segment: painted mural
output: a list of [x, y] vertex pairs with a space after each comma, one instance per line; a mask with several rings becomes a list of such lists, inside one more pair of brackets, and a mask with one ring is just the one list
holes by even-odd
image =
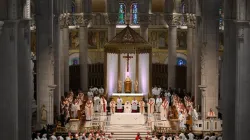
[[153, 48], [157, 48], [164, 49], [162, 48], [166, 49], [168, 48], [168, 44], [167, 40], [168, 40], [167, 36], [168, 36], [166, 31], [151, 31], [149, 35], [149, 42], [152, 46]]
[[187, 49], [187, 31], [179, 30], [177, 32], [177, 48], [183, 50], [183, 49]]
[[74, 50], [79, 49], [79, 31], [77, 30], [71, 30], [69, 34], [69, 43], [70, 41], [69, 46], [70, 44], [70, 49]]

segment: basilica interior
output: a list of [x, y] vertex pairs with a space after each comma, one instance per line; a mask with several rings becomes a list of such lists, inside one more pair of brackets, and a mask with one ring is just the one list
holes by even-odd
[[[200, 136], [219, 136], [226, 140], [247, 140], [250, 127], [247, 122], [250, 114], [247, 110], [249, 103], [250, 77], [249, 48], [247, 39], [249, 34], [250, 4], [245, 0], [89, 0], [0, 0], [0, 82], [1, 116], [0, 135], [1, 139], [20, 140], [32, 139], [33, 133], [46, 129], [48, 136], [89, 133], [102, 131], [109, 134], [108, 139], [126, 140], [135, 138], [136, 134], [140, 132], [143, 138], [149, 139], [148, 135], [162, 137], [166, 134], [174, 136], [185, 133], [191, 139], [190, 133]], [[119, 111], [119, 103], [121, 97], [124, 111], [127, 101], [131, 102], [138, 101], [138, 115], [143, 124], [137, 124], [129, 130], [125, 124], [113, 125]], [[66, 125], [62, 120], [64, 101], [68, 101], [72, 98], [71, 102], [76, 98], [82, 102], [75, 115], [71, 109]], [[92, 101], [94, 106], [96, 96], [100, 97], [99, 106], [107, 106], [107, 114], [105, 109], [96, 110], [89, 116], [86, 106]], [[158, 96], [162, 98], [160, 107], [166, 99], [169, 103], [168, 117], [162, 120], [162, 110], [157, 108]], [[151, 102], [153, 98], [156, 111], [151, 113]], [[186, 111], [185, 125], [180, 117]], [[111, 112], [113, 107], [118, 109], [116, 115]], [[118, 102], [115, 107], [112, 101]], [[143, 99], [143, 106], [139, 103]], [[134, 115], [127, 115], [128, 118]]]

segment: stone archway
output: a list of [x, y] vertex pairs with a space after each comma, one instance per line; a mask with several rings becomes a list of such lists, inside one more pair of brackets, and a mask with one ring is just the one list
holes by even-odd
[[[79, 65], [79, 53], [77, 52], [75, 53], [70, 54], [69, 59], [69, 66], [74, 65]], [[92, 62], [90, 58], [88, 56], [88, 64], [92, 64]]]
[[[176, 56], [177, 54], [176, 60], [176, 62], [178, 58], [180, 58], [186, 61], [187, 61], [187, 55], [183, 53], [177, 53]], [[168, 58], [167, 56], [164, 62], [164, 64], [168, 64]]]

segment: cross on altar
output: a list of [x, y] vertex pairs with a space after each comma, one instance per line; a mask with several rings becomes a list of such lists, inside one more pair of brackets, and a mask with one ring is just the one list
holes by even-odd
[[122, 57], [125, 58], [127, 61], [127, 72], [129, 72], [129, 61], [132, 57], [133, 59], [133, 56], [130, 56], [127, 52], [127, 55]]

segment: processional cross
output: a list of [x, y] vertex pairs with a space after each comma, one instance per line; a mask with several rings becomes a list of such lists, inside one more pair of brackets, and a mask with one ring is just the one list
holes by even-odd
[[127, 72], [129, 72], [129, 61], [132, 57], [133, 59], [133, 56], [130, 56], [128, 52], [126, 56], [123, 56], [123, 58], [125, 58], [127, 62]]

